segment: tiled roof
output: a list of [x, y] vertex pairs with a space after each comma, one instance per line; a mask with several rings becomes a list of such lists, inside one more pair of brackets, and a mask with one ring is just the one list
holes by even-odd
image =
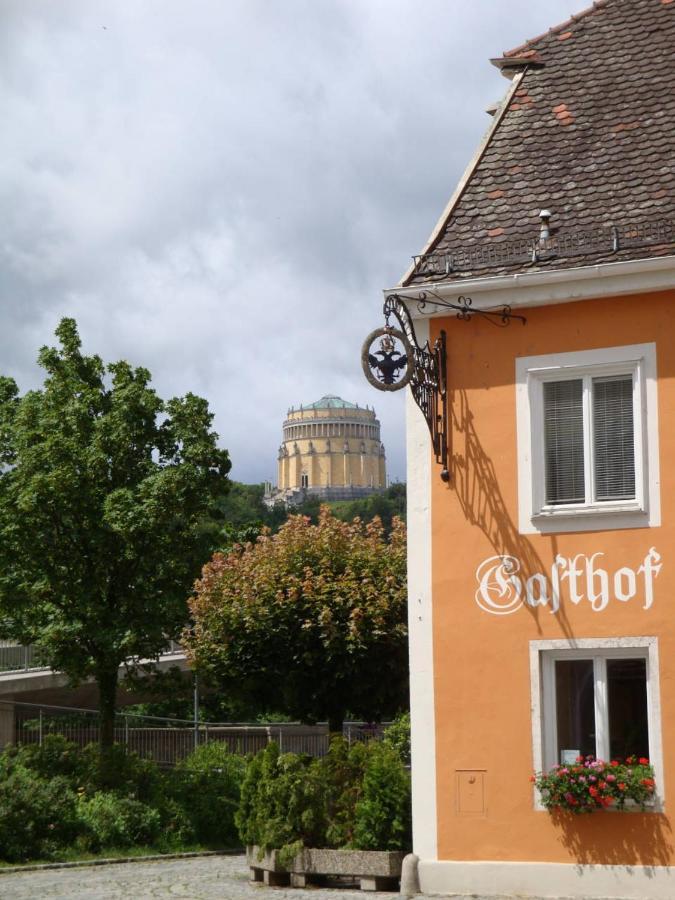
[[[590, 9], [495, 60], [500, 69], [523, 73], [501, 114], [462, 192], [405, 283], [409, 284], [567, 267], [675, 254], [675, 0], [600, 0]], [[540, 211], [550, 210], [551, 239], [540, 244]]]

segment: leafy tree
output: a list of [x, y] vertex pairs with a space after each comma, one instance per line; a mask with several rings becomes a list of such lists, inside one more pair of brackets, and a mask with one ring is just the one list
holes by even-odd
[[378, 518], [367, 524], [341, 522], [324, 506], [316, 526], [303, 516], [291, 516], [276, 536], [266, 532], [253, 544], [235, 547], [228, 555], [216, 554], [204, 570], [190, 604], [195, 625], [182, 639], [189, 657], [201, 673], [228, 693], [243, 695], [262, 708], [275, 709], [309, 722], [328, 717], [331, 732], [340, 730], [347, 711], [371, 720], [406, 707], [407, 683], [405, 526], [396, 519], [388, 539]]
[[0, 377], [0, 635], [36, 645], [52, 667], [66, 673], [75, 684], [92, 675], [99, 687], [103, 746], [112, 743], [119, 666], [134, 659], [157, 657], [169, 638], [177, 636], [187, 619], [186, 597], [203, 561], [211, 553], [213, 533], [205, 524], [216, 498], [227, 490], [230, 461], [226, 450], [218, 449], [207, 402], [193, 394], [163, 402], [150, 385], [150, 372], [121, 361], [106, 366], [98, 356], [83, 356], [75, 320], [63, 318], [56, 332], [61, 346], [41, 349], [38, 360], [46, 374], [43, 387], [20, 396], [14, 380]]

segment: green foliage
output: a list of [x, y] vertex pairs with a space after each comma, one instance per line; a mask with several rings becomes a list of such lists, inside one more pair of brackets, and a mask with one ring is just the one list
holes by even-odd
[[33, 644], [50, 664], [77, 682], [91, 676], [97, 680], [101, 699], [104, 744], [111, 743], [118, 666], [127, 659], [155, 657], [185, 624], [187, 613], [185, 599], [202, 563], [212, 551], [216, 537], [208, 519], [218, 513], [214, 502], [227, 491], [230, 462], [226, 451], [218, 448], [207, 402], [193, 394], [163, 402], [150, 385], [150, 372], [121, 361], [106, 366], [98, 356], [83, 356], [76, 322], [64, 318], [56, 330], [59, 348], [43, 347], [38, 359], [46, 374], [43, 386], [21, 397], [14, 381], [0, 377], [0, 635]]
[[350, 746], [342, 737], [334, 737], [328, 752], [321, 765], [325, 786], [326, 817], [328, 822], [325, 839], [328, 846], [339, 848], [353, 846], [356, 808], [362, 792], [362, 785], [369, 754], [368, 744], [358, 742]]
[[241, 790], [241, 803], [235, 819], [243, 844], [256, 844], [264, 849], [289, 847], [300, 841], [309, 846], [324, 846], [325, 820], [323, 788], [319, 772], [319, 761], [307, 756], [290, 753], [281, 754], [277, 744], [272, 742], [249, 762]]
[[354, 835], [352, 844], [356, 849], [369, 850], [395, 850], [410, 846], [411, 838], [411, 802], [410, 779], [402, 764], [398, 753], [391, 747], [379, 742], [373, 742], [370, 746], [362, 786], [362, 792], [355, 809]]
[[39, 777], [47, 779], [62, 776], [66, 778], [72, 783], [79, 780], [82, 767], [82, 759], [76, 745], [59, 735], [46, 735], [41, 745], [33, 744], [22, 746], [8, 745], [0, 755], [0, 780], [4, 778], [18, 767], [34, 772]]
[[116, 848], [152, 844], [158, 838], [161, 828], [161, 816], [159, 811], [137, 800], [107, 792], [96, 792], [92, 797], [81, 797], [78, 806], [78, 812], [85, 829], [83, 844], [87, 849], [96, 851], [106, 848]]
[[225, 746], [214, 742], [202, 746], [173, 770], [163, 771], [151, 760], [143, 759], [116, 744], [109, 750], [92, 744], [82, 750], [60, 737], [47, 737], [42, 745], [8, 746], [0, 754], [0, 860], [47, 858], [69, 846], [87, 853], [149, 845], [160, 851], [178, 849], [199, 842], [199, 846], [234, 847], [238, 842], [234, 819], [246, 762], [243, 758], [230, 753]]
[[149, 759], [141, 758], [138, 754], [128, 751], [124, 746], [116, 744], [104, 751], [97, 744], [90, 744], [80, 752], [79, 785], [89, 794], [104, 791], [108, 791], [144, 802], [153, 802], [162, 792], [162, 775], [156, 763]]
[[[228, 552], [235, 543], [255, 542], [256, 537], [267, 527], [274, 534], [286, 523], [289, 513], [282, 503], [270, 508], [263, 503], [264, 485], [232, 482], [230, 492], [217, 503], [226, 525], [221, 529], [219, 551]], [[394, 518], [406, 519], [406, 484], [396, 482], [383, 491], [365, 498], [349, 501], [335, 501], [327, 503], [335, 517], [348, 522], [358, 517], [361, 521], [368, 522], [377, 517], [381, 518], [386, 534], [391, 531]], [[290, 513], [307, 517], [314, 525], [318, 522], [323, 501], [310, 495], [304, 502], [294, 507]]]
[[271, 744], [249, 761], [241, 791], [241, 801], [236, 820], [242, 842], [248, 845], [256, 844], [264, 850], [277, 849], [283, 851], [282, 864], [303, 846], [366, 849], [407, 849], [410, 845], [410, 783], [409, 776], [394, 749], [379, 743], [348, 745], [341, 737], [331, 741], [329, 753], [319, 760], [293, 754], [281, 754], [276, 744]]
[[199, 841], [232, 848], [237, 845], [237, 831], [234, 820], [240, 797], [241, 787], [246, 766], [244, 758], [229, 751], [226, 745], [212, 742], [201, 746], [176, 767], [173, 780], [177, 796], [190, 822], [195, 835]]
[[[385, 532], [390, 533], [395, 518], [406, 521], [406, 484], [394, 483], [381, 493], [373, 494], [367, 497], [350, 501], [338, 501], [330, 504], [333, 514], [346, 522], [358, 518], [367, 523], [377, 517], [382, 521]], [[305, 512], [299, 508], [298, 512]]]
[[56, 851], [73, 841], [78, 831], [77, 798], [64, 777], [43, 778], [20, 765], [15, 765], [8, 776], [0, 778], [0, 857], [10, 863], [33, 858], [48, 858]]
[[278, 710], [308, 723], [327, 717], [332, 731], [340, 731], [346, 710], [372, 721], [393, 713], [405, 705], [407, 697], [407, 619], [405, 527], [396, 519], [388, 540], [378, 518], [367, 524], [341, 522], [324, 506], [317, 526], [300, 516], [292, 516], [276, 535], [263, 534], [254, 545], [234, 548], [228, 555], [216, 554], [203, 571], [190, 605], [195, 625], [183, 634], [183, 643], [191, 660], [210, 683], [218, 685], [223, 693], [245, 698], [251, 705]]
[[390, 726], [385, 731], [383, 741], [387, 745], [393, 748], [397, 753], [403, 764], [409, 767], [411, 763], [411, 756], [410, 743], [411, 737], [410, 730], [411, 726], [410, 721], [410, 713], [406, 711], [397, 715]]

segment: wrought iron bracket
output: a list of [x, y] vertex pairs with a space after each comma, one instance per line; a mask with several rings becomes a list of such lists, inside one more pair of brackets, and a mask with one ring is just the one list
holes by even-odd
[[418, 342], [407, 303], [415, 303], [419, 312], [424, 312], [427, 304], [455, 311], [459, 319], [468, 320], [477, 315], [500, 327], [505, 327], [514, 319], [525, 325], [525, 317], [513, 313], [508, 305], [490, 309], [473, 308], [471, 298], [460, 296], [456, 302], [447, 301], [431, 290], [424, 290], [415, 297], [399, 294], [389, 294], [385, 300], [383, 310], [387, 327], [392, 316], [396, 319], [412, 350], [413, 364], [409, 384], [415, 401], [425, 418], [430, 434], [436, 462], [441, 465], [440, 477], [445, 483], [450, 480], [448, 461], [449, 455], [449, 405], [447, 378], [446, 332], [442, 329], [432, 345], [427, 340], [422, 347]]
[[387, 326], [392, 315], [396, 319], [410, 346], [413, 358], [412, 376], [409, 383], [415, 401], [424, 416], [429, 429], [436, 461], [441, 465], [441, 479], [447, 483], [450, 478], [448, 463], [448, 412], [446, 334], [443, 330], [431, 346], [428, 340], [422, 347], [419, 346], [410, 315], [403, 299], [397, 295], [389, 295], [385, 301], [383, 310]]
[[429, 288], [421, 291], [415, 297], [403, 294], [390, 294], [385, 302], [385, 317], [388, 300], [397, 300], [415, 304], [418, 311], [423, 314], [428, 306], [455, 311], [457, 319], [468, 321], [474, 317], [484, 318], [492, 324], [502, 327], [508, 326], [512, 320], [520, 321], [523, 325], [527, 322], [524, 316], [514, 313], [509, 305], [503, 305], [487, 308], [474, 307], [472, 298], [460, 295], [455, 302], [447, 300]]

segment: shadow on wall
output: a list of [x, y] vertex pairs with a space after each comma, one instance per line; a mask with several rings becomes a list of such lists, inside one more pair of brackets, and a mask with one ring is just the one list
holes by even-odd
[[[672, 830], [666, 816], [656, 813], [621, 812], [616, 811], [574, 815], [568, 812], [551, 813], [553, 821], [561, 830], [560, 841], [580, 865], [610, 865], [621, 866], [638, 865], [647, 867], [670, 865], [673, 853]], [[598, 822], [603, 817], [609, 817], [611, 822]], [[675, 882], [672, 890], [675, 896]]]
[[[531, 576], [549, 571], [551, 563], [545, 563], [533, 547], [531, 541], [519, 533], [518, 527], [511, 517], [503, 497], [491, 458], [486, 454], [476, 431], [466, 392], [462, 389], [451, 392], [450, 403], [453, 444], [460, 445], [451, 447], [451, 478], [449, 489], [454, 490], [468, 523], [480, 528], [493, 547], [496, 556], [507, 557], [517, 560], [520, 567], [516, 572], [523, 585]], [[555, 615], [556, 622], [565, 636], [572, 639], [573, 635], [565, 610], [562, 606]], [[529, 605], [525, 603], [524, 607], [536, 622], [538, 633], [542, 632], [540, 614], [551, 615], [546, 607]], [[558, 550], [555, 536], [551, 536], [551, 562], [556, 558]]]

